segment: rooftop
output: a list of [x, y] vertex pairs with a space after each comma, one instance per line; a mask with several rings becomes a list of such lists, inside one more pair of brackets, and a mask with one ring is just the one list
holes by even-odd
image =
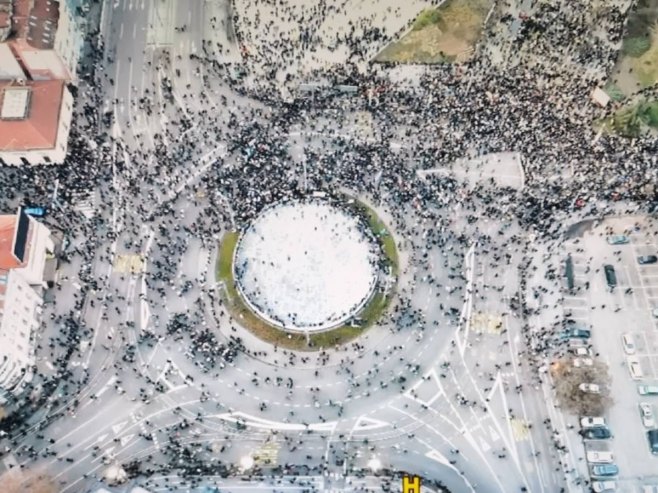
[[0, 80], [13, 80], [25, 78], [25, 75], [14, 55], [10, 47], [7, 43], [0, 43]]
[[18, 87], [9, 87], [4, 90], [4, 96], [0, 110], [0, 119], [8, 119], [17, 120], [26, 118], [29, 102], [30, 88], [17, 86]]
[[[2, 118], [0, 118], [0, 151], [23, 151], [41, 149], [52, 149], [56, 146], [60, 109], [62, 102], [64, 87], [64, 82], [59, 80], [51, 80], [49, 81], [27, 81], [23, 86], [19, 86], [12, 82], [0, 82], [0, 108], [2, 108]], [[16, 88], [27, 88], [30, 92], [30, 96], [27, 100], [25, 108], [25, 116], [21, 119], [4, 119], [5, 105], [9, 105], [8, 113], [18, 112], [19, 104], [19, 96], [14, 92]]]
[[17, 215], [0, 215], [0, 270], [7, 270], [21, 266], [20, 262], [13, 253], [13, 244], [17, 221]]

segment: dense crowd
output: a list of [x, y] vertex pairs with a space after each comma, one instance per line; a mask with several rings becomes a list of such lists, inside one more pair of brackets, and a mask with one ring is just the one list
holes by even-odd
[[[188, 354], [205, 373], [217, 374], [242, 356], [273, 357], [259, 350], [251, 350], [237, 334], [239, 321], [232, 318], [221, 297], [199, 278], [177, 277], [177, 265], [194, 237], [210, 249], [224, 230], [244, 227], [268, 205], [319, 190], [360, 195], [384, 210], [405, 257], [399, 277], [397, 300], [382, 320], [394, 333], [412, 328], [421, 332], [463, 323], [461, 305], [468, 281], [462, 260], [463, 250], [474, 244], [499, 267], [526, 258], [528, 245], [517, 231], [533, 232], [545, 239], [557, 240], [564, 234], [563, 217], [601, 216], [611, 212], [635, 212], [656, 199], [658, 143], [646, 136], [630, 141], [610, 134], [596, 140], [592, 121], [603, 113], [588, 100], [591, 92], [611, 70], [623, 26], [623, 15], [616, 6], [600, 19], [595, 40], [590, 39], [593, 20], [565, 2], [544, 2], [522, 27], [511, 48], [523, 54], [520, 61], [501, 70], [491, 64], [483, 49], [463, 66], [443, 65], [426, 69], [418, 80], [404, 84], [391, 84], [388, 67], [373, 67], [365, 74], [349, 64], [309, 75], [360, 89], [352, 96], [324, 89], [282, 100], [275, 76], [247, 89], [230, 76], [232, 68], [219, 66], [211, 58], [195, 57], [194, 62], [207, 68], [205, 78], [217, 78], [258, 103], [249, 108], [208, 88], [196, 95], [209, 109], [171, 121], [157, 136], [152, 150], [145, 141], [115, 142], [102, 107], [102, 93], [95, 86], [111, 87], [102, 45], [91, 52], [79, 95], [81, 103], [70, 139], [67, 163], [60, 167], [2, 169], [0, 176], [0, 209], [7, 210], [17, 202], [52, 205], [46, 222], [71, 236], [73, 245], [61, 254], [61, 262], [79, 262], [80, 291], [69, 309], [52, 315], [45, 323], [61, 326], [61, 332], [37, 350], [54, 364], [54, 374], [37, 379], [43, 389], [41, 400], [29, 403], [2, 424], [16, 446], [30, 429], [35, 408], [53, 409], [67, 402], [59, 414], [50, 414], [39, 427], [78, 407], [77, 397], [89, 379], [89, 372], [73, 373], [67, 364], [81, 341], [92, 334], [80, 315], [87, 303], [99, 303], [120, 315], [126, 299], [92, 265], [113, 262], [110, 242], [121, 235], [125, 251], [139, 252], [143, 249], [142, 224], [155, 230], [155, 250], [145, 275], [155, 325], [138, 343], [170, 338], [190, 340]], [[453, 176], [418, 177], [417, 170], [443, 167], [453, 171], [463, 157], [513, 150], [523, 154], [524, 190], [495, 187], [489, 180], [468, 185]], [[226, 474], [232, 467], [220, 461], [210, 464], [178, 438], [197, 416], [166, 428], [165, 460], [149, 457], [124, 467], [132, 476], [179, 469], [183, 475]], [[135, 352], [126, 341], [131, 322], [121, 322], [117, 340], [106, 340], [110, 366], [121, 379], [129, 378]], [[539, 379], [539, 367], [555, 348], [551, 329], [538, 334], [525, 324], [525, 358]], [[290, 164], [288, 133], [301, 125], [323, 135], [305, 149], [306, 175], [302, 184], [300, 168]], [[100, 198], [96, 218], [81, 222], [74, 213], [76, 191], [96, 191]], [[216, 141], [228, 142], [228, 155], [215, 161], [195, 179], [193, 162]], [[373, 371], [363, 383], [354, 378], [352, 368], [357, 359], [346, 357], [339, 365], [341, 375], [353, 388], [383, 385], [386, 377]], [[415, 306], [411, 299], [422, 284], [433, 286], [440, 313], [432, 316]], [[336, 126], [349, 126], [362, 113], [370, 114], [371, 138], [357, 139], [336, 133]], [[282, 349], [274, 362], [288, 366], [303, 365], [305, 358], [324, 366], [331, 361], [328, 350], [306, 357]], [[165, 314], [168, 292], [198, 294], [188, 313]], [[158, 102], [152, 87], [144, 99], [130, 103], [156, 116], [174, 104], [169, 98]], [[149, 402], [157, 383], [136, 373], [141, 386], [134, 398]], [[17, 454], [35, 458], [52, 455], [66, 444], [50, 444], [40, 452], [33, 447]], [[418, 371], [399, 346], [385, 355], [374, 352], [373, 358], [395, 355], [415, 375]], [[283, 67], [292, 51], [282, 47], [271, 61], [272, 74]], [[510, 310], [526, 317], [533, 313], [522, 298], [510, 301]], [[318, 43], [310, 24], [301, 37], [302, 48]], [[133, 164], [118, 157], [113, 174], [111, 144], [118, 144], [118, 156], [125, 150]], [[431, 252], [443, 254], [442, 276], [434, 273]], [[494, 235], [483, 228], [483, 217], [501, 225]], [[457, 405], [476, 407], [484, 405], [457, 394]], [[274, 381], [294, 399], [293, 381]], [[110, 219], [116, 208], [125, 212], [121, 227]], [[520, 262], [520, 279], [527, 278], [529, 262]], [[483, 371], [482, 384], [486, 390], [494, 376]], [[192, 184], [178, 194], [170, 192], [189, 179]], [[373, 27], [368, 36], [373, 43], [383, 36]], [[343, 405], [332, 405], [330, 412], [342, 417]], [[347, 39], [357, 53], [363, 40]], [[270, 376], [254, 376], [252, 383], [269, 382]], [[364, 347], [354, 342], [348, 349], [358, 354]], [[194, 206], [183, 216], [179, 211], [186, 202]], [[56, 203], [52, 197], [54, 181], [59, 183]], [[303, 441], [287, 443], [293, 452]], [[489, 29], [492, 43], [501, 35]], [[605, 210], [596, 209], [601, 200], [606, 201]], [[198, 131], [183, 136], [194, 124]], [[501, 25], [515, 20], [502, 16]], [[507, 453], [494, 451], [501, 460]], [[474, 291], [481, 301], [486, 294]], [[166, 67], [172, 60], [159, 60]]]

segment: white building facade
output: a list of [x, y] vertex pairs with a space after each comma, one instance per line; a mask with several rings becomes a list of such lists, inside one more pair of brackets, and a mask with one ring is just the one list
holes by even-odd
[[25, 384], [32, 379], [32, 369], [35, 363], [35, 348], [41, 322], [44, 289], [46, 285], [44, 281], [47, 257], [54, 253], [54, 243], [48, 229], [33, 218], [25, 215], [20, 211], [15, 215], [0, 215], [0, 403], [22, 392]]
[[13, 269], [8, 271], [0, 271], [0, 400], [4, 399], [1, 393], [19, 393], [22, 388], [22, 384], [31, 379], [31, 368], [34, 364], [34, 347], [33, 338], [39, 327], [41, 319], [42, 298], [17, 270]]

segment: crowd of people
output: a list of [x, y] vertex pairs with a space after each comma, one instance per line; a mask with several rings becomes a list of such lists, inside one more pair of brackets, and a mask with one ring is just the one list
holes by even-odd
[[[393, 84], [388, 76], [393, 67], [373, 67], [365, 73], [348, 64], [307, 75], [358, 88], [357, 94], [343, 95], [326, 88], [282, 99], [276, 76], [245, 89], [232, 75], [233, 67], [221, 67], [206, 54], [192, 60], [205, 68], [203, 82], [214, 77], [237, 92], [233, 99], [208, 88], [193, 96], [209, 106], [200, 112], [170, 120], [150, 148], [144, 137], [125, 142], [111, 136], [98, 87], [111, 87], [102, 44], [91, 51], [87, 76], [82, 78], [76, 122], [72, 130], [67, 163], [61, 167], [7, 168], [0, 171], [0, 209], [6, 210], [20, 203], [52, 204], [48, 224], [70, 236], [73, 245], [61, 253], [61, 261], [81, 266], [75, 276], [82, 286], [71, 306], [52, 308], [44, 323], [59, 326], [59, 332], [36, 349], [54, 365], [53, 375], [37, 376], [41, 397], [26, 402], [0, 425], [10, 436], [10, 449], [24, 443], [29, 434], [76, 410], [91, 376], [88, 370], [72, 370], [69, 363], [94, 329], [84, 322], [85, 307], [99, 303], [118, 320], [126, 303], [123, 293], [94, 267], [115, 260], [109, 244], [120, 237], [123, 252], [142, 253], [145, 243], [142, 226], [152, 228], [156, 237], [145, 275], [154, 323], [137, 341], [152, 346], [154, 340], [172, 338], [189, 341], [188, 355], [207, 374], [218, 376], [228, 365], [248, 363], [247, 355], [287, 369], [317, 367], [318, 389], [311, 392], [314, 403], [324, 402], [322, 380], [334, 363], [349, 390], [383, 388], [390, 382], [377, 366], [360, 379], [358, 369], [367, 341], [306, 354], [280, 348], [252, 348], [240, 334], [240, 321], [232, 316], [230, 304], [199, 277], [178, 275], [179, 260], [187, 254], [191, 237], [212, 250], [223, 232], [248, 225], [266, 206], [317, 191], [345, 191], [363, 197], [383, 211], [401, 251], [401, 264], [395, 301], [379, 322], [395, 333], [417, 330], [418, 342], [430, 331], [444, 330], [446, 339], [463, 322], [463, 298], [473, 294], [478, 304], [493, 295], [469, 288], [463, 260], [464, 251], [474, 244], [496, 270], [518, 263], [522, 289], [526, 288], [528, 246], [519, 231], [555, 242], [563, 236], [566, 217], [601, 216], [611, 212], [636, 213], [655, 200], [658, 175], [656, 139], [645, 136], [630, 141], [610, 134], [597, 139], [591, 123], [603, 113], [589, 101], [590, 94], [612, 70], [624, 19], [618, 7], [596, 20], [597, 38], [590, 39], [593, 20], [565, 1], [542, 2], [511, 43], [520, 59], [501, 70], [487, 58], [488, 49], [480, 49], [467, 64], [428, 67], [417, 79]], [[221, 460], [210, 463], [180, 439], [180, 432], [205, 416], [197, 415], [161, 431], [167, 437], [161, 459], [152, 455], [123, 466], [133, 476], [176, 470], [183, 475], [227, 474], [233, 467]], [[487, 181], [467, 185], [451, 173], [463, 157], [513, 150], [523, 153], [524, 189], [500, 188]], [[125, 352], [133, 322], [119, 321], [119, 337], [105, 341], [107, 366], [121, 379], [134, 378], [139, 381], [134, 397], [148, 402], [159, 383], [132, 370], [135, 349]], [[540, 384], [540, 367], [555, 349], [554, 333], [547, 328], [538, 332], [524, 323], [525, 349], [521, 355]], [[420, 369], [403, 346], [369, 352], [374, 361], [395, 361], [410, 373], [395, 383], [401, 393]], [[289, 133], [300, 126], [318, 137], [309, 140], [305, 153], [304, 181], [299, 166], [291, 165]], [[74, 213], [75, 192], [92, 190], [100, 197], [96, 217], [82, 222]], [[228, 143], [228, 156], [218, 159], [195, 179], [195, 159], [219, 140]], [[294, 381], [254, 374], [237, 392], [244, 393], [244, 385], [275, 385], [284, 388], [288, 399], [299, 398]], [[172, 99], [158, 100], [152, 87], [143, 101], [131, 101], [135, 109], [147, 107], [155, 118], [172, 110]], [[364, 113], [370, 114], [371, 136], [367, 140], [340, 132]], [[165, 313], [171, 291], [195, 297], [187, 313]], [[17, 451], [18, 457], [49, 457], [66, 444], [50, 444], [40, 452], [33, 445]], [[420, 308], [413, 298], [426, 286], [433, 287], [436, 312]], [[328, 409], [318, 409], [318, 420], [340, 419], [350, 406], [333, 402]], [[457, 393], [455, 404], [487, 411], [487, 403]], [[523, 298], [511, 300], [509, 310], [523, 317], [534, 313]], [[484, 43], [505, 43], [498, 28], [487, 28]], [[494, 368], [480, 371], [482, 388], [489, 391]], [[446, 168], [447, 174], [418, 177], [418, 169]], [[306, 32], [301, 43], [309, 48], [320, 41]], [[320, 470], [329, 466], [318, 457], [307, 460]], [[293, 452], [304, 444], [286, 439], [284, 444]], [[126, 152], [132, 164], [116, 157], [114, 175], [111, 159]], [[283, 68], [284, 56], [270, 67], [273, 73]], [[380, 31], [370, 31], [370, 42], [382, 39]], [[178, 194], [170, 192], [186, 181], [191, 183]], [[122, 218], [118, 227], [111, 217], [118, 209]], [[253, 107], [237, 101], [244, 96], [254, 101]], [[354, 50], [360, 53], [362, 40], [353, 39]], [[496, 292], [504, 290], [502, 283], [489, 286]], [[507, 453], [497, 449], [495, 456], [505, 460]], [[58, 181], [58, 196], [53, 200], [54, 181]], [[511, 19], [493, 17], [504, 26]], [[285, 418], [288, 423], [297, 419], [293, 412]], [[460, 466], [458, 453], [451, 461]], [[199, 400], [208, 401], [206, 389]]]

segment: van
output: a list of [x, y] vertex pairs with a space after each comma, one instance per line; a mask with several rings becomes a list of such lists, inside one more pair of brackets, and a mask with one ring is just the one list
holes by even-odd
[[604, 265], [604, 270], [606, 281], [609, 287], [612, 288], [616, 287], [617, 284], [617, 280], [615, 270], [613, 266], [609, 264], [605, 264], [607, 265]]
[[586, 454], [586, 459], [588, 463], [613, 463], [613, 456], [612, 452], [606, 451], [587, 451]]

